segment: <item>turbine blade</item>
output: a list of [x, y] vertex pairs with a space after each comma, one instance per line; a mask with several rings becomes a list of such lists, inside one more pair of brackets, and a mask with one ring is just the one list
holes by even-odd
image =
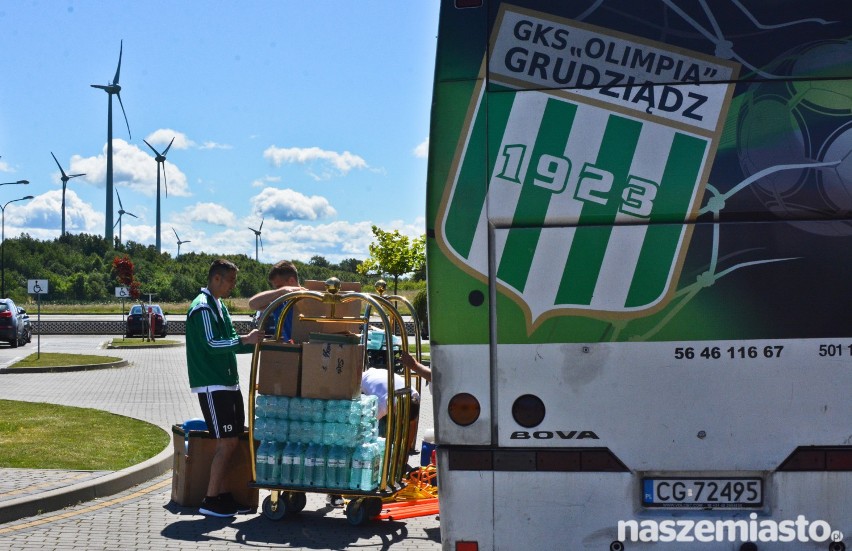
[[177, 239], [179, 243], [180, 241], [180, 239], [175, 229], [172, 227], [174, 234], [175, 232], [176, 239]]
[[113, 84], [118, 84], [119, 82], [120, 70], [121, 66], [121, 62], [123, 50], [123, 40], [121, 40], [120, 47], [120, 53], [117, 68], [114, 79]]
[[264, 224], [264, 219], [262, 219], [259, 229], [260, 230], [262, 230], [263, 222]]
[[123, 205], [120, 198], [120, 193], [119, 195], [117, 188], [116, 190], [116, 194], [118, 198], [119, 206], [120, 204], [120, 209], [123, 210]]
[[158, 151], [149, 143], [145, 140], [143, 138], [143, 142], [155, 153], [155, 156], [159, 156], [160, 155]]
[[192, 241], [186, 240], [188, 241], [184, 241], [181, 243], [188, 243]]
[[68, 178], [65, 173], [55, 156], [51, 151], [51, 154], [60, 170], [60, 171], [62, 175], [63, 179]]
[[121, 213], [118, 218], [118, 220], [114, 225], [113, 229], [115, 229], [119, 224], [121, 220]]
[[262, 251], [263, 249], [263, 244], [262, 237], [259, 236], [260, 243], [261, 249]]
[[120, 93], [117, 93], [116, 95], [118, 99], [124, 116], [128, 131], [129, 138], [132, 138], [129, 126], [129, 122], [128, 122], [121, 98]]
[[80, 174], [76, 174], [70, 175], [68, 177], [69, 179], [72, 178], [83, 176], [87, 175], [84, 173]]
[[126, 212], [123, 214], [126, 214], [134, 217], [135, 218], [139, 218], [136, 215], [130, 212]]
[[162, 155], [165, 157], [167, 154], [174, 141], [175, 137], [173, 137], [166, 149], [164, 151]]
[[253, 228], [249, 227], [247, 228], [256, 233], [257, 235], [258, 231]]

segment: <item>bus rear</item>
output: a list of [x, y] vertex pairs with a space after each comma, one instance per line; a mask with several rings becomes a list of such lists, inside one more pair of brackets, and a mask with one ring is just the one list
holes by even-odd
[[744, 549], [840, 550], [852, 529], [852, 318], [848, 313], [852, 251], [852, 23], [847, 2], [772, 0], [620, 0], [534, 1], [442, 0], [431, 123], [427, 210], [427, 275], [443, 546], [445, 550], [592, 549]]

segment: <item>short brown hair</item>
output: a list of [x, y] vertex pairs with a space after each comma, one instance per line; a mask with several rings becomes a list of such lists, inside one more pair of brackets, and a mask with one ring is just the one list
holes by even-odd
[[208, 272], [208, 283], [212, 280], [214, 276], [219, 275], [224, 276], [231, 272], [238, 272], [239, 270], [237, 266], [232, 262], [226, 259], [215, 259], [211, 265]]
[[281, 277], [285, 279], [288, 279], [293, 276], [298, 282], [298, 270], [292, 262], [286, 260], [282, 260], [273, 265], [268, 275], [268, 281], [270, 281], [276, 277]]

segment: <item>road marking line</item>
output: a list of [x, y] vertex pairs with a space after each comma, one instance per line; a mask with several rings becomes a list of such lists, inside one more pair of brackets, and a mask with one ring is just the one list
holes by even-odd
[[71, 518], [95, 511], [133, 499], [162, 489], [172, 483], [171, 478], [169, 478], [128, 495], [116, 498], [89, 506], [76, 510], [67, 512], [5, 528], [0, 528], [0, 534], [6, 534], [38, 526], [60, 520]]

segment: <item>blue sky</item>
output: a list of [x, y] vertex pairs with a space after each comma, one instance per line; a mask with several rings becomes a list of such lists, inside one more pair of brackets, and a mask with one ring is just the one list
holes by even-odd
[[[61, 180], [52, 152], [68, 174], [86, 173], [69, 181], [66, 193], [66, 231], [104, 235], [106, 200], [107, 93], [89, 85], [113, 82], [122, 39], [121, 96], [131, 133], [127, 129], [118, 101], [113, 101], [114, 183], [125, 211], [121, 226], [121, 239], [155, 244], [157, 165], [144, 139], [161, 152], [174, 137], [166, 162], [168, 197], [161, 182], [162, 250], [173, 255], [178, 251], [173, 227], [184, 242], [180, 251], [255, 254], [255, 229], [263, 218], [261, 262], [324, 256], [331, 261], [367, 257], [372, 224], [414, 236], [424, 233], [424, 207], [429, 121], [438, 15], [438, 0], [407, 2], [349, 0], [218, 2], [131, 2], [34, 0], [0, 4], [0, 183], [28, 179], [29, 185], [0, 185], [0, 204], [31, 194], [34, 200], [11, 203], [5, 209], [5, 235], [10, 238], [25, 232], [38, 239], [52, 240], [60, 235]], [[119, 201], [114, 197], [114, 221], [118, 220]]]

